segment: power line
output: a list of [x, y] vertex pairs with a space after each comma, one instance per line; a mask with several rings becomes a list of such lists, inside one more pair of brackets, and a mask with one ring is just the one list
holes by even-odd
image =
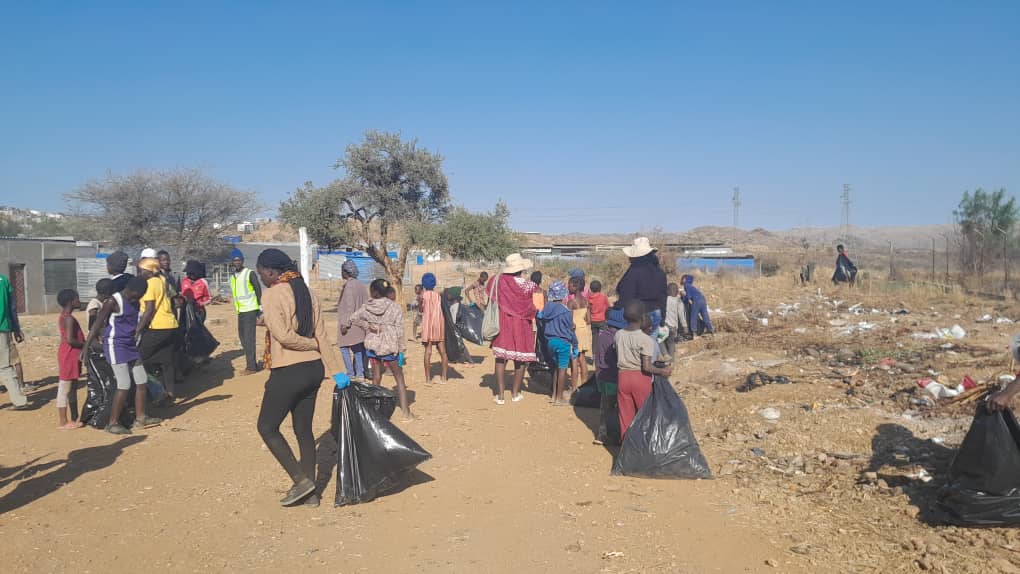
[[734, 229], [739, 228], [739, 211], [742, 204], [740, 196], [740, 187], [734, 187], [733, 190], [734, 192], [732, 200], [733, 204], [733, 225]]

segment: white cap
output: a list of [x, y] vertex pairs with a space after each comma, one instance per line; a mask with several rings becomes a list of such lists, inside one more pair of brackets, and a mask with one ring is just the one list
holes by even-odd
[[157, 254], [156, 250], [152, 248], [146, 248], [142, 250], [140, 255], [140, 259], [149, 258], [156, 258]]

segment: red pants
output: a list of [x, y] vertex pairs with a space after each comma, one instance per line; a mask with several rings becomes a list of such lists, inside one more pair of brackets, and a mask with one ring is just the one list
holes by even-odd
[[651, 394], [652, 388], [652, 377], [639, 371], [626, 371], [620, 370], [618, 378], [618, 406], [620, 421], [621, 440], [625, 435], [636, 414]]

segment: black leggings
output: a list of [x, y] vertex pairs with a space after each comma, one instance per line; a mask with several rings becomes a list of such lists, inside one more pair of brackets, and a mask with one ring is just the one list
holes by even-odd
[[[324, 365], [320, 359], [272, 369], [266, 384], [257, 425], [258, 431], [268, 448], [295, 483], [304, 478], [315, 480], [315, 442], [312, 426], [317, 393], [325, 374]], [[278, 428], [290, 412], [300, 455], [300, 465], [295, 458], [292, 450]]]

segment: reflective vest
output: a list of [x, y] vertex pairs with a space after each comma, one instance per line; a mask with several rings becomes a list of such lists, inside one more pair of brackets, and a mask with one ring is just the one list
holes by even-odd
[[232, 296], [236, 311], [240, 313], [260, 310], [260, 306], [253, 289], [251, 285], [252, 277], [251, 278], [252, 270], [245, 268], [239, 272], [232, 274], [230, 278], [230, 283]]

